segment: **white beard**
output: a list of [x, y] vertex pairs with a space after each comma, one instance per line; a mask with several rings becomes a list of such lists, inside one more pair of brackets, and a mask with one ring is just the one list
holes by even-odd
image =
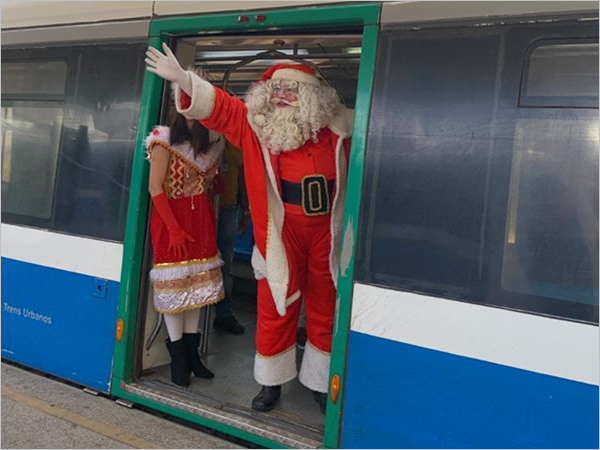
[[340, 103], [336, 93], [332, 88], [325, 86], [314, 86], [303, 83], [299, 83], [298, 107], [291, 106], [280, 108], [274, 106], [271, 102], [272, 95], [271, 80], [256, 84], [251, 87], [246, 96], [246, 103], [253, 129], [262, 145], [266, 146], [272, 154], [276, 154], [296, 150], [309, 140], [316, 142], [318, 131], [328, 124], [337, 111]]
[[276, 108], [268, 112], [265, 118], [265, 124], [258, 133], [259, 140], [274, 154], [291, 151], [299, 148], [307, 141], [310, 135], [305, 136], [302, 130], [308, 128], [299, 126], [298, 108], [287, 106], [289, 107]]

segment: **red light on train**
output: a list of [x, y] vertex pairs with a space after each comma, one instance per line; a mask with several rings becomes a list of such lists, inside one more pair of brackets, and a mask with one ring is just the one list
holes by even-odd
[[238, 22], [242, 22], [242, 23], [250, 21], [249, 20], [249, 16], [241, 15], [243, 16], [238, 16]]
[[255, 18], [255, 20], [259, 22], [263, 22], [266, 21], [267, 17], [266, 15], [256, 15]]

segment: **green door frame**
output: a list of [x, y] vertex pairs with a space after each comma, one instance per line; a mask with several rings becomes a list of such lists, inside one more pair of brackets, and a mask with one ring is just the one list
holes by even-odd
[[328, 398], [324, 443], [324, 448], [339, 448], [346, 369], [347, 346], [350, 327], [353, 284], [355, 242], [360, 208], [364, 162], [370, 113], [374, 69], [375, 65], [379, 29], [379, 25], [365, 25], [364, 29], [356, 99], [346, 198], [341, 240], [340, 271], [338, 275], [336, 306], [334, 322], [330, 375], [330, 380], [337, 374], [340, 379], [340, 389], [338, 400], [334, 405]]
[[[260, 12], [267, 19], [261, 22], [254, 19], [256, 13], [249, 11], [153, 19], [150, 26], [149, 46], [160, 49], [162, 43], [175, 36], [194, 36], [206, 31], [234, 31], [238, 32], [306, 27], [325, 30], [342, 26], [363, 26], [363, 40], [358, 82], [349, 174], [349, 181], [342, 236], [343, 250], [336, 305], [331, 366], [331, 375], [338, 374], [342, 380], [340, 396], [336, 404], [328, 403], [324, 441], [324, 448], [337, 448], [339, 444], [339, 429], [341, 422], [341, 410], [351, 306], [354, 242], [359, 208], [363, 165], [368, 123], [380, 11], [380, 3], [298, 7]], [[125, 237], [117, 320], [118, 337], [115, 346], [111, 390], [113, 395], [267, 447], [278, 447], [280, 444], [250, 433], [155, 402], [127, 391], [124, 386], [133, 381], [133, 362], [144, 243], [149, 200], [147, 189], [149, 166], [144, 157], [143, 139], [158, 122], [163, 82], [158, 76], [145, 71], [140, 109], [139, 124], [134, 156]], [[244, 22], [237, 21], [241, 14], [251, 19]]]

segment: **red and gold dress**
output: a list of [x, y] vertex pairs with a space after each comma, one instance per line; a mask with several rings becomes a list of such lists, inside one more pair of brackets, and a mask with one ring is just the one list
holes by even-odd
[[153, 207], [150, 219], [150, 228], [153, 253], [153, 266], [150, 273], [154, 294], [154, 307], [159, 313], [173, 314], [195, 309], [217, 302], [224, 298], [221, 268], [222, 262], [218, 253], [216, 238], [214, 209], [209, 194], [209, 190], [217, 173], [224, 144], [222, 137], [212, 143], [207, 153], [194, 158], [192, 147], [188, 143], [171, 145], [169, 128], [165, 126], [157, 126], [145, 140], [148, 160], [152, 158], [152, 145], [160, 145], [170, 152], [170, 159], [168, 171], [163, 187], [173, 213], [181, 228], [195, 240], [187, 243], [188, 257], [185, 261], [178, 259], [173, 253], [168, 251], [169, 241], [169, 232], [159, 213]]

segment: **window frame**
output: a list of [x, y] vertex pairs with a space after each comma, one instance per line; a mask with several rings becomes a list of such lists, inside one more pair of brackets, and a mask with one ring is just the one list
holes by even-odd
[[592, 106], [583, 104], [585, 100], [578, 100], [577, 97], [566, 97], [556, 96], [550, 97], [530, 96], [526, 95], [527, 88], [526, 87], [529, 80], [530, 71], [533, 53], [540, 47], [555, 45], [555, 46], [574, 44], [598, 44], [598, 38], [587, 37], [575, 38], [568, 38], [540, 39], [532, 42], [526, 50], [524, 55], [518, 96], [518, 108], [558, 108], [581, 109], [598, 109], [598, 106]]

